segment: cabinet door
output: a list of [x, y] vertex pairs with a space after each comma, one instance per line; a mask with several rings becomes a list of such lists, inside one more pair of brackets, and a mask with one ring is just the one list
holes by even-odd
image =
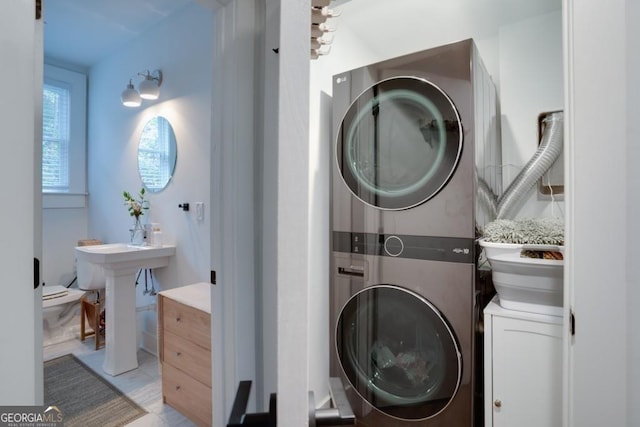
[[493, 316], [493, 427], [500, 427], [552, 427], [561, 426], [562, 408], [562, 333], [561, 325], [534, 322]]

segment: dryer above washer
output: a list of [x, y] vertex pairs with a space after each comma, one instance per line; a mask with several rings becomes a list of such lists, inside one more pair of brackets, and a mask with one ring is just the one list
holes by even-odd
[[476, 238], [476, 229], [495, 218], [495, 209], [485, 202], [501, 192], [501, 152], [499, 134], [499, 112], [495, 89], [472, 40], [465, 40], [368, 65], [334, 76], [333, 94], [332, 194], [332, 231], [404, 235]]
[[337, 134], [336, 161], [344, 181], [353, 194], [365, 203], [381, 209], [408, 209], [429, 200], [443, 188], [457, 167], [462, 149], [463, 135], [460, 117], [453, 103], [443, 90], [429, 81], [414, 77], [395, 77], [377, 83], [367, 89], [354, 100], [342, 120]]

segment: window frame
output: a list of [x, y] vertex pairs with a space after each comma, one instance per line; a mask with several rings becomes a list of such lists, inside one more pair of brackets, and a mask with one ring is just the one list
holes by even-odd
[[87, 128], [87, 78], [86, 74], [62, 68], [48, 64], [44, 64], [44, 83], [54, 86], [61, 83], [68, 87], [70, 93], [69, 106], [69, 152], [68, 167], [69, 185], [67, 191], [48, 191], [42, 190], [43, 202], [43, 208], [86, 208], [87, 184], [86, 174]]

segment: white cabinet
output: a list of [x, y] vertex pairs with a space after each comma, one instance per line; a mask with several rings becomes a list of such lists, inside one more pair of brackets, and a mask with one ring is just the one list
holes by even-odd
[[562, 317], [507, 310], [499, 306], [495, 298], [484, 310], [485, 335], [484, 339], [485, 395], [485, 427], [559, 427], [562, 423]]

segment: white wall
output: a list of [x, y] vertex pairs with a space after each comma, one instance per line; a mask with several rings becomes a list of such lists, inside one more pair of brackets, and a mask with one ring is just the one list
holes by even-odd
[[[395, 7], [386, 2], [372, 2], [364, 0], [353, 0], [336, 6], [342, 14], [328, 23], [337, 29], [329, 55], [312, 62], [311, 77], [310, 168], [312, 191], [311, 210], [312, 214], [311, 229], [314, 255], [310, 269], [317, 272], [310, 289], [314, 303], [309, 309], [311, 335], [316, 337], [310, 350], [311, 363], [310, 384], [317, 394], [326, 388], [323, 382], [328, 376], [328, 286], [329, 280], [328, 261], [329, 210], [317, 207], [328, 206], [329, 196], [331, 137], [330, 95], [332, 91], [331, 77], [337, 73], [379, 61], [470, 37], [474, 38], [482, 58], [500, 93], [510, 99], [502, 108], [503, 119], [508, 122], [513, 136], [509, 141], [509, 162], [522, 167], [537, 148], [537, 116], [539, 112], [562, 108], [563, 91], [562, 82], [562, 29], [560, 0], [536, 3], [540, 8], [532, 11], [533, 4], [519, 4], [520, 8], [509, 8], [499, 1], [489, 1], [480, 6], [476, 3], [463, 0], [456, 2], [407, 1], [402, 7]], [[537, 202], [532, 189], [532, 198], [521, 211], [532, 214], [547, 214], [549, 202]], [[542, 76], [528, 84], [517, 77], [525, 72]], [[527, 98], [526, 113], [522, 114], [513, 94]], [[532, 65], [530, 57], [536, 58]], [[531, 53], [528, 58], [523, 52]], [[545, 86], [538, 84], [542, 79]]]
[[58, 285], [67, 286], [75, 277], [75, 257], [74, 248], [79, 240], [88, 238], [88, 216], [86, 208], [45, 208], [42, 213], [43, 227], [43, 280], [46, 285]]
[[[164, 243], [177, 245], [176, 254], [168, 267], [153, 271], [160, 289], [167, 289], [192, 283], [209, 280], [210, 262], [210, 170], [212, 67], [212, 12], [195, 3], [141, 36], [92, 68], [89, 77], [88, 168], [89, 191], [88, 204], [88, 237], [97, 238], [106, 243], [128, 241], [132, 221], [123, 202], [122, 191], [138, 192], [142, 186], [137, 170], [137, 145], [142, 128], [151, 117], [162, 114], [173, 126], [177, 142], [177, 165], [172, 179], [162, 192], [148, 193], [151, 209], [142, 220], [161, 223]], [[130, 78], [141, 81], [135, 74], [148, 69], [162, 69], [163, 82], [160, 88], [160, 98], [156, 101], [144, 101], [141, 107], [131, 109], [120, 105], [120, 95]], [[137, 307], [155, 302], [155, 298], [142, 295], [143, 285], [137, 289]], [[205, 213], [203, 222], [196, 219], [195, 202], [204, 202]], [[151, 312], [145, 322], [151, 335], [155, 336], [155, 321]], [[177, 207], [184, 202], [191, 203], [192, 209], [186, 213]]]
[[[534, 154], [538, 146], [538, 131], [537, 126], [538, 114], [564, 109], [562, 22], [562, 14], [559, 10], [500, 27], [499, 34], [500, 75], [500, 99], [502, 112], [503, 188], [508, 186]], [[524, 199], [522, 207], [516, 216], [521, 217], [564, 216], [564, 202], [552, 203], [546, 200], [538, 200], [537, 189], [533, 188]], [[563, 156], [556, 163], [562, 164]]]

